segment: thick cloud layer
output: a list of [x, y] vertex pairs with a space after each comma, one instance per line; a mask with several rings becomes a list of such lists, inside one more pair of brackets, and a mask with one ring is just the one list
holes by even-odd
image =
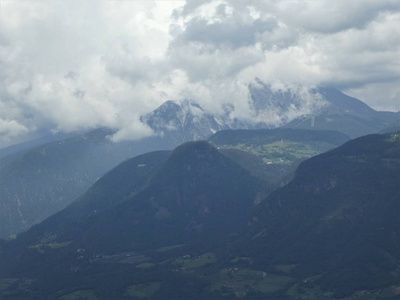
[[138, 138], [151, 134], [151, 130], [140, 122], [139, 117], [155, 108], [167, 99], [181, 100], [188, 99], [197, 101], [208, 110], [218, 112], [228, 103], [235, 109], [233, 116], [246, 119], [251, 117], [248, 109], [249, 85], [256, 84], [257, 79], [278, 89], [295, 89], [325, 85], [331, 85], [365, 101], [377, 110], [399, 110], [400, 96], [399, 72], [400, 68], [400, 4], [397, 0], [311, 1], [163, 1], [13, 1], [1, 0], [0, 5], [0, 140], [2, 147], [26, 139], [40, 131], [71, 131], [106, 126], [120, 130], [114, 139]]

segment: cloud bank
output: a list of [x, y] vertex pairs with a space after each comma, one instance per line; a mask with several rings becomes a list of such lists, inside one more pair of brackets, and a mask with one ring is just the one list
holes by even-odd
[[151, 130], [140, 122], [139, 117], [149, 112], [168, 99], [181, 101], [187, 99], [198, 101], [207, 111], [220, 112], [227, 103], [235, 108], [235, 117], [248, 118], [249, 84], [256, 84], [257, 79], [278, 89], [331, 85], [361, 99], [374, 108], [381, 110], [400, 110], [400, 71], [400, 4], [397, 0], [311, 1], [201, 1], [197, 0], [189, 1], [13, 1], [1, 0], [0, 5], [0, 141], [2, 147], [26, 139], [39, 131], [74, 131], [106, 126], [119, 130], [117, 139], [138, 138], [151, 134]]

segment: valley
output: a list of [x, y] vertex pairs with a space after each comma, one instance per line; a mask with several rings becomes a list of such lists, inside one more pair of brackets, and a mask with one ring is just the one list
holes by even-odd
[[191, 0], [101, 1], [81, 0], [0, 1], [0, 300], [400, 300], [400, 9], [400, 0], [316, 1], [305, 0], [261, 1]]
[[[2, 243], [0, 249], [0, 293], [5, 300], [17, 297], [74, 299], [145, 298], [257, 299], [395, 299], [400, 293], [398, 261], [398, 221], [396, 208], [400, 194], [397, 182], [400, 166], [399, 134], [371, 135], [347, 142], [341, 146], [300, 163], [294, 178], [281, 188], [268, 192], [264, 182], [222, 154], [233, 150], [260, 158], [282, 143], [282, 133], [263, 131], [250, 133], [222, 131], [213, 141], [220, 143], [219, 151], [206, 142], [193, 142], [184, 144], [173, 151], [162, 151], [145, 154], [126, 161], [97, 182], [84, 196], [64, 210], [19, 236], [15, 240]], [[342, 282], [342, 270], [347, 270], [352, 278]], [[294, 141], [283, 144], [296, 151]], [[325, 144], [328, 135], [320, 132]], [[261, 159], [262, 167], [272, 166]], [[332, 132], [333, 137], [346, 138]], [[370, 225], [365, 224], [366, 217], [371, 221]], [[375, 177], [368, 177], [373, 169]], [[243, 142], [241, 136], [251, 140]], [[290, 129], [286, 134], [297, 133]], [[366, 284], [373, 288], [362, 288]]]
[[[257, 88], [253, 87], [250, 102], [251, 112], [257, 122], [245, 121], [240, 120], [231, 115], [232, 111], [228, 106], [223, 112], [211, 113], [194, 101], [184, 101], [180, 103], [168, 100], [150, 113], [141, 116], [141, 121], [153, 131], [153, 135], [140, 140], [112, 142], [112, 136], [116, 133], [114, 129], [100, 128], [84, 133], [51, 136], [18, 146], [3, 148], [0, 160], [0, 238], [9, 238], [26, 230], [69, 205], [108, 171], [123, 161], [138, 155], [157, 150], [171, 150], [185, 142], [197, 140], [208, 140], [238, 162], [242, 161], [242, 167], [252, 166], [250, 171], [254, 175], [262, 178], [269, 192], [287, 182], [300, 161], [339, 145], [351, 138], [370, 133], [374, 133], [396, 125], [398, 113], [375, 111], [359, 100], [348, 96], [335, 89], [322, 87], [312, 91], [309, 97], [319, 99], [307, 115], [302, 115], [298, 112], [293, 112], [293, 119], [287, 119], [283, 117], [295, 107], [301, 108], [304, 100], [301, 94], [294, 92], [273, 91], [267, 84]], [[261, 140], [219, 141], [221, 132], [228, 130], [247, 130], [272, 129], [277, 126], [263, 115], [268, 115], [270, 111], [274, 111], [284, 128], [272, 139]], [[314, 138], [297, 139], [295, 135], [284, 130], [296, 129], [299, 137], [303, 136], [307, 130], [315, 131]], [[327, 130], [324, 134], [332, 140], [317, 137], [320, 130]], [[269, 167], [260, 167], [259, 159], [263, 160]], [[241, 150], [250, 155], [239, 154], [233, 150]], [[343, 132], [334, 134], [330, 130]]]

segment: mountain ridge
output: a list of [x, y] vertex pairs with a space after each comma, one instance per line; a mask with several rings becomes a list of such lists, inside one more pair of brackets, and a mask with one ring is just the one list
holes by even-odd
[[334, 292], [337, 297], [349, 296], [354, 292], [367, 286], [371, 289], [399, 282], [400, 275], [398, 265], [400, 258], [400, 227], [399, 210], [400, 188], [398, 184], [400, 177], [400, 136], [398, 132], [384, 135], [370, 135], [353, 140], [338, 148], [316, 156], [300, 164], [295, 177], [287, 186], [275, 192], [260, 204], [253, 224], [257, 229], [250, 231], [247, 244], [252, 253], [263, 252], [263, 257], [257, 255], [257, 261], [260, 265], [297, 262], [293, 273], [306, 277], [320, 275], [314, 283]]
[[[79, 196], [107, 171], [125, 159], [143, 153], [156, 150], [170, 150], [182, 143], [191, 140], [203, 140], [219, 130], [244, 128], [251, 129], [271, 127], [274, 118], [270, 119], [271, 114], [278, 116], [301, 108], [301, 97], [315, 97], [322, 89], [302, 95], [301, 91], [273, 91], [267, 84], [252, 88], [253, 92], [249, 105], [253, 108], [253, 122], [239, 120], [231, 115], [235, 107], [227, 107], [222, 114], [212, 114], [193, 101], [185, 101], [181, 103], [167, 102], [149, 114], [142, 117], [142, 121], [152, 128], [155, 135], [139, 141], [113, 143], [109, 138], [116, 131], [103, 128], [63, 140], [37, 146], [29, 150], [25, 149], [22, 154], [13, 153], [1, 159], [0, 171], [0, 237], [8, 237], [24, 230], [63, 208]], [[292, 120], [286, 127], [312, 129], [334, 129], [344, 132], [352, 137], [380, 130], [393, 124], [393, 119], [399, 118], [399, 113], [377, 112], [367, 107], [358, 100], [347, 96], [335, 90], [325, 89], [326, 99], [324, 103], [334, 102], [335, 97], [339, 97], [337, 108], [333, 105], [312, 107], [307, 112], [313, 114]], [[356, 111], [361, 107], [365, 114]], [[282, 116], [281, 121], [290, 121]], [[345, 112], [347, 105], [349, 112]]]
[[[203, 141], [186, 143], [172, 151], [152, 152], [126, 161], [103, 177], [84, 197], [57, 214], [18, 236], [15, 240], [0, 243], [0, 295], [6, 298], [28, 295], [40, 298], [68, 297], [88, 291], [102, 299], [127, 297], [129, 289], [142, 291], [146, 297], [219, 299], [230, 298], [295, 299], [303, 298], [314, 299], [361, 298], [365, 295], [377, 298], [396, 297], [396, 288], [400, 283], [400, 222], [398, 216], [400, 189], [398, 182], [400, 171], [400, 132], [381, 135], [375, 134], [352, 140], [337, 148], [311, 158], [301, 163], [293, 180], [267, 197], [257, 200], [258, 181], [211, 146]], [[71, 208], [84, 213], [77, 216]]]
[[[257, 190], [262, 190], [259, 182], [240, 167], [220, 154], [216, 149], [204, 141], [187, 143], [178, 147], [172, 152], [155, 152], [139, 156], [122, 164], [105, 176], [82, 197], [64, 210], [35, 226], [27, 233], [21, 234], [22, 239], [29, 234], [37, 239], [39, 234], [43, 237], [47, 235], [57, 236], [56, 242], [61, 243], [74, 239], [85, 245], [87, 240], [98, 245], [95, 247], [85, 246], [85, 248], [110, 249], [114, 247], [132, 248], [133, 244], [124, 245], [123, 241], [142, 238], [144, 241], [155, 240], [155, 236], [163, 237], [160, 242], [165, 243], [166, 236], [180, 244], [187, 238], [199, 235], [204, 237], [222, 231], [230, 232], [246, 221], [247, 212], [255, 199]], [[114, 173], [119, 173], [127, 166], [142, 170], [138, 163], [144, 159], [155, 164], [115, 196], [112, 192], [116, 188], [106, 186], [115, 185]], [[105, 240], [115, 234], [110, 246], [106, 245]], [[125, 228], [122, 233], [112, 228]], [[141, 243], [147, 244], [138, 240], [137, 247], [142, 248]], [[122, 234], [128, 235], [124, 238], [116, 238]], [[97, 185], [103, 186], [99, 193]], [[91, 199], [96, 199], [92, 206]], [[83, 236], [79, 236], [79, 232], [83, 232]], [[132, 225], [137, 231], [132, 231]], [[104, 227], [108, 221], [109, 226]], [[132, 189], [138, 191], [132, 193]]]

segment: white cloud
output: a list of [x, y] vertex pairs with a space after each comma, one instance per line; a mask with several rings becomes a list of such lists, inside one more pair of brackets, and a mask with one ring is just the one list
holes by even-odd
[[1, 145], [10, 141], [10, 140], [18, 138], [19, 136], [28, 132], [28, 129], [24, 126], [18, 123], [17, 121], [13, 120], [4, 120], [0, 118], [0, 137], [2, 141]]
[[400, 92], [398, 88], [399, 80], [392, 82], [380, 82], [367, 84], [361, 87], [355, 87], [343, 90], [345, 93], [353, 97], [364, 100], [364, 102], [378, 110], [400, 111]]
[[29, 1], [13, 1], [1, 0], [0, 6], [0, 118], [3, 122], [2, 144], [12, 143], [14, 137], [28, 136], [36, 131], [49, 130], [71, 131], [106, 126], [120, 130], [115, 139], [138, 138], [152, 133], [139, 120], [140, 115], [147, 113], [168, 99], [182, 100], [189, 99], [197, 101], [208, 110], [220, 112], [224, 104], [231, 104], [235, 109], [231, 116], [247, 119], [254, 118], [249, 111], [249, 85], [258, 78], [274, 86], [298, 90], [298, 86], [313, 87], [321, 84], [335, 86], [360, 98], [376, 109], [397, 110], [400, 92], [399, 76], [400, 64], [400, 3], [394, 0], [316, 1], [298, 0], [276, 1], [269, 0], [231, 1], [56, 1], [45, 0]]
[[353, 1], [341, 0], [332, 1], [326, 0], [319, 1], [307, 0], [287, 0], [274, 3], [274, 1], [251, 1], [258, 9], [263, 10], [263, 8], [272, 10], [274, 15], [278, 16], [284, 23], [291, 27], [298, 28], [307, 32], [329, 34], [355, 28], [361, 29], [374, 20], [379, 13], [384, 12], [398, 12], [399, 8], [399, 3], [395, 0], [351, 0]]

